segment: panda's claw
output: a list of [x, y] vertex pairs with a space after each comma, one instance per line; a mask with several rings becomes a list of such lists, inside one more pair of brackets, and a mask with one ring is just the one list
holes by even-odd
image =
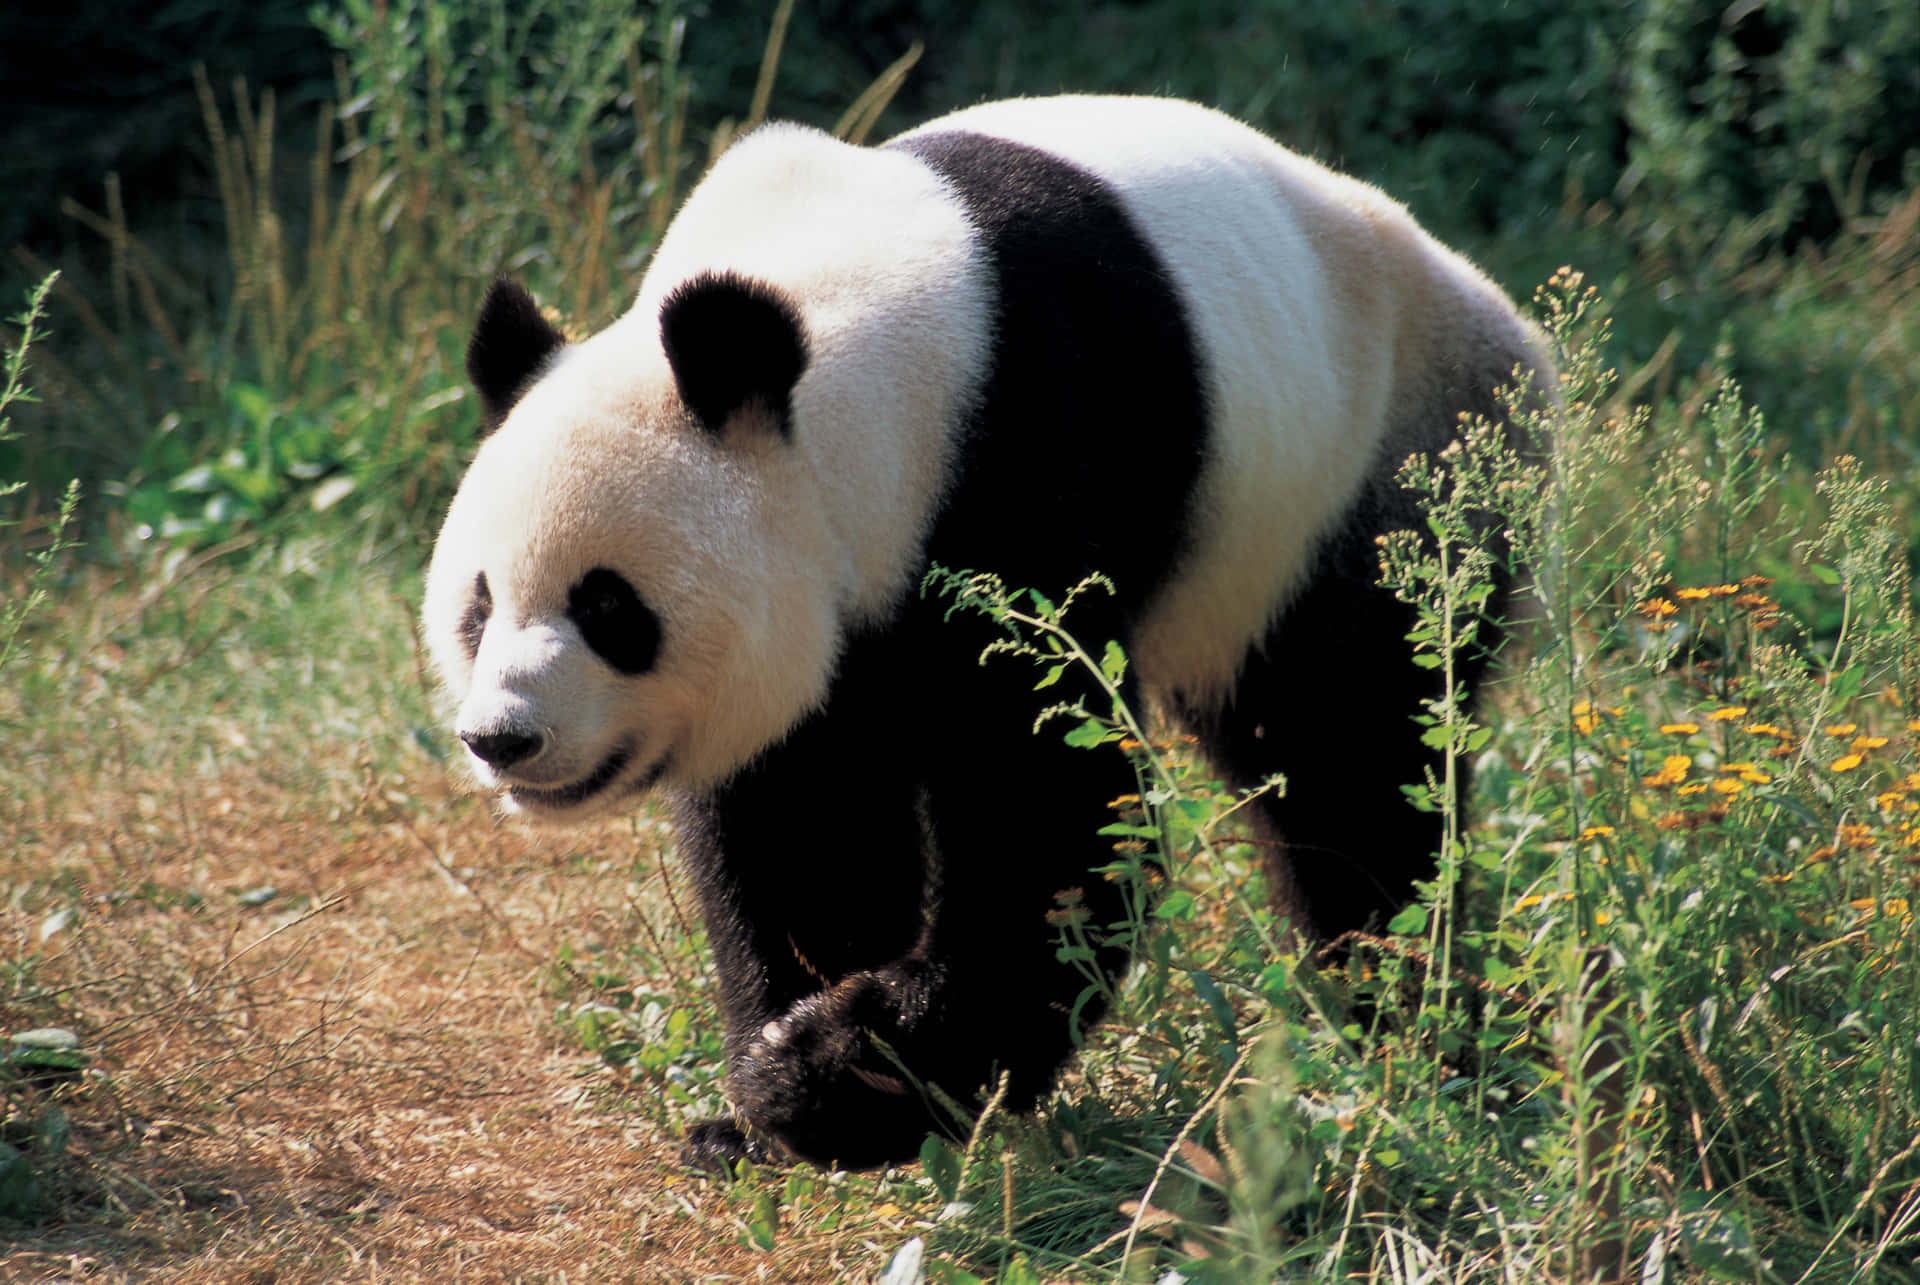
[[679, 1158], [682, 1167], [730, 1179], [741, 1164], [772, 1165], [783, 1163], [784, 1157], [770, 1144], [729, 1118], [717, 1118], [699, 1122], [687, 1128]]

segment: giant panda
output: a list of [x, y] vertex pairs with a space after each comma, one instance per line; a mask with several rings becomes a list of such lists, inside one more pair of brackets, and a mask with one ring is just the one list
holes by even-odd
[[[1085, 595], [1068, 623], [1082, 639], [1121, 641], [1131, 659], [1126, 691], [1193, 735], [1227, 782], [1244, 787], [1284, 773], [1286, 792], [1259, 800], [1277, 906], [1304, 943], [1380, 923], [1433, 871], [1438, 827], [1401, 790], [1441, 764], [1411, 719], [1438, 680], [1409, 661], [1410, 609], [1377, 585], [1377, 534], [1415, 524], [1393, 474], [1407, 454], [1444, 447], [1466, 413], [1500, 415], [1497, 387], [1552, 377], [1543, 342], [1496, 286], [1376, 189], [1324, 169], [1210, 108], [1153, 98], [1071, 96], [985, 103], [867, 149], [791, 124], [756, 128], [718, 158], [662, 237], [630, 311], [592, 338], [568, 344], [517, 284], [495, 282], [472, 333], [467, 366], [488, 432], [446, 515], [427, 577], [422, 626], [477, 778], [511, 810], [540, 821], [589, 817], [654, 792], [668, 802], [705, 914], [724, 1022], [731, 1117], [694, 1126], [685, 1151], [699, 1165], [784, 1152], [827, 1165], [873, 1166], [909, 1157], [943, 1117], [926, 1085], [965, 1105], [996, 1083], [1013, 1111], [1033, 1107], [1101, 1008], [1080, 968], [1058, 959], [1060, 898], [1076, 896], [1096, 926], [1122, 920], [1124, 890], [1088, 870], [1112, 859], [1109, 803], [1135, 786], [1121, 753], [1073, 748], [1034, 726], [1037, 698], [1019, 672], [978, 663], [984, 637], [920, 590], [930, 565], [994, 572], [1008, 584], [1056, 593], [1099, 571], [1114, 591]], [[1112, 946], [1096, 962], [1112, 980], [1129, 962]]]

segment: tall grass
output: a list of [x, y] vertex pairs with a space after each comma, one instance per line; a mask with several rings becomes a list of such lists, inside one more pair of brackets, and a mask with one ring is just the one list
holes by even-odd
[[[110, 246], [105, 303], [71, 289], [54, 301], [85, 335], [93, 356], [83, 365], [50, 359], [47, 372], [62, 395], [37, 429], [41, 441], [89, 443], [115, 543], [203, 546], [311, 522], [315, 512], [398, 535], [410, 532], [455, 486], [478, 425], [461, 370], [465, 338], [484, 286], [501, 271], [520, 275], [579, 332], [596, 329], [628, 303], [652, 248], [708, 154], [688, 138], [689, 79], [682, 63], [687, 21], [671, 3], [642, 12], [610, 0], [538, 0], [534, 4], [340, 1], [317, 16], [340, 51], [337, 101], [318, 108], [306, 157], [288, 163], [274, 94], [195, 80], [225, 235], [222, 283], [209, 295], [191, 288], [130, 230], [117, 183], [104, 213], [66, 206]], [[916, 45], [854, 101], [837, 127], [842, 136], [865, 137], [919, 55]], [[776, 12], [748, 125], [764, 115], [777, 72], [784, 10]], [[727, 144], [736, 126], [723, 120], [712, 129], [711, 152]]]
[[225, 233], [225, 275], [211, 296], [193, 290], [133, 236], [118, 200], [102, 215], [70, 207], [111, 245], [108, 310], [73, 290], [55, 301], [101, 356], [87, 365], [49, 362], [73, 426], [56, 413], [42, 431], [52, 440], [85, 437], [104, 453], [116, 537], [205, 544], [318, 510], [397, 528], [452, 488], [478, 420], [466, 400], [460, 361], [466, 329], [485, 283], [501, 270], [521, 273], [582, 324], [597, 325], [621, 307], [690, 170], [684, 145], [687, 86], [678, 66], [685, 25], [669, 7], [644, 16], [617, 4], [372, 5], [347, 1], [322, 16], [341, 53], [338, 103], [320, 107], [305, 162], [285, 162], [274, 95], [196, 81]]
[[[79, 502], [78, 482], [70, 482], [51, 513], [37, 523], [39, 540], [29, 558], [29, 569], [22, 584], [12, 586], [0, 611], [0, 673], [4, 671], [19, 649], [29, 618], [44, 605], [55, 560], [72, 545], [67, 537]], [[43, 321], [47, 297], [57, 278], [50, 274], [28, 293], [23, 311], [11, 319], [18, 328], [18, 340], [0, 355], [0, 444], [15, 440], [10, 413], [15, 406], [30, 404], [37, 399], [27, 379], [29, 355]], [[28, 485], [22, 479], [0, 480], [0, 502], [20, 494]], [[0, 519], [0, 530], [19, 523]]]

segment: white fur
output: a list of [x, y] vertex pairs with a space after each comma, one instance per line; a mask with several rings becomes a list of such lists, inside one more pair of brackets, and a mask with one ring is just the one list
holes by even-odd
[[[580, 815], [618, 801], [665, 763], [667, 782], [693, 788], [719, 781], [779, 737], [825, 697], [842, 637], [857, 621], [883, 618], [910, 586], [924, 534], [946, 485], [952, 432], [987, 356], [985, 268], [959, 209], [930, 172], [900, 155], [848, 147], [815, 132], [776, 126], [756, 132], [727, 152], [689, 198], [657, 252], [634, 308], [605, 331], [570, 349], [528, 392], [478, 454], [449, 513], [429, 576], [424, 626], [439, 672], [461, 704], [455, 727], [464, 734], [533, 721], [551, 734], [552, 750], [502, 776], [473, 760], [479, 780], [533, 813]], [[810, 361], [793, 395], [795, 446], [789, 450], [766, 425], [734, 427], [720, 440], [683, 421], [659, 336], [659, 306], [671, 288], [698, 272], [730, 270], [779, 286], [803, 306]], [[595, 565], [621, 572], [662, 620], [663, 646], [654, 671], [623, 678], [595, 659], [565, 616], [568, 588]], [[547, 807], [532, 790], [578, 783], [623, 745], [633, 757], [619, 784], [584, 807]], [[495, 608], [479, 655], [469, 664], [459, 642], [459, 623], [477, 572], [486, 572]]]
[[1376, 189], [1290, 152], [1238, 121], [1198, 104], [1148, 97], [1066, 96], [987, 103], [929, 123], [915, 133], [962, 129], [1027, 144], [1069, 160], [1109, 182], [1172, 274], [1209, 375], [1214, 427], [1191, 556], [1153, 607], [1135, 640], [1134, 662], [1149, 687], [1217, 700], [1230, 688], [1247, 645], [1260, 639], [1300, 585], [1320, 539], [1340, 523], [1397, 422], [1418, 418], [1421, 407], [1394, 404], [1400, 366], [1420, 370], [1448, 345], [1445, 330], [1461, 323], [1463, 308], [1495, 325], [1513, 319], [1510, 303], [1475, 268], [1424, 233], [1401, 206]]
[[[724, 779], [824, 700], [842, 640], [855, 623], [886, 620], [910, 584], [947, 486], [954, 439], [989, 359], [990, 276], [956, 196], [910, 154], [852, 148], [811, 130], [775, 125], [731, 147], [689, 198], [658, 250], [632, 311], [598, 336], [566, 351], [480, 451], [448, 517], [429, 578], [424, 627], [440, 672], [460, 700], [459, 730], [538, 725], [553, 747], [503, 778], [477, 770], [533, 811], [577, 815], [646, 785], [664, 764], [668, 783], [695, 788]], [[990, 103], [926, 124], [924, 132], [963, 129], [1038, 146], [1106, 179], [1170, 271], [1207, 371], [1214, 421], [1189, 558], [1154, 604], [1135, 641], [1135, 664], [1150, 689], [1217, 699], [1306, 575], [1319, 540], [1339, 524], [1384, 452], [1397, 458], [1433, 423], [1434, 370], [1466, 363], [1482, 348], [1517, 352], [1525, 331], [1500, 292], [1375, 189], [1318, 167], [1216, 111], [1163, 99], [1070, 97]], [[734, 425], [718, 438], [684, 421], [660, 343], [658, 315], [666, 294], [693, 275], [730, 270], [778, 286], [802, 308], [810, 360], [794, 393], [791, 447], [765, 425]], [[664, 642], [654, 671], [623, 678], [593, 656], [565, 616], [568, 588], [595, 565], [621, 572], [662, 619]], [[616, 787], [579, 808], [542, 805], [537, 790], [580, 782], [622, 747], [632, 756]], [[457, 642], [460, 617], [477, 572], [493, 589], [494, 616], [473, 664]]]

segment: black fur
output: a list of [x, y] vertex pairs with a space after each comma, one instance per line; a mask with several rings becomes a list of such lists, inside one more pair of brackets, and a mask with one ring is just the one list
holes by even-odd
[[466, 371], [479, 396], [483, 417], [483, 435], [496, 430], [523, 393], [565, 344], [564, 336], [546, 320], [532, 296], [514, 280], [500, 276], [490, 285], [466, 353]]
[[783, 432], [791, 425], [791, 393], [807, 365], [807, 344], [803, 323], [790, 301], [772, 287], [730, 274], [703, 274], [675, 287], [662, 304], [660, 323], [661, 337], [681, 399], [705, 427], [718, 433], [737, 412], [755, 405], [770, 414]]
[[[1266, 843], [1266, 867], [1275, 908], [1308, 943], [1334, 943], [1351, 931], [1380, 928], [1415, 896], [1415, 883], [1434, 878], [1445, 818], [1412, 806], [1402, 788], [1444, 778], [1446, 755], [1424, 744], [1414, 717], [1443, 694], [1442, 672], [1414, 666], [1408, 636], [1419, 624], [1415, 610], [1379, 583], [1378, 535], [1424, 528], [1416, 502], [1392, 477], [1399, 461], [1381, 454], [1343, 529], [1325, 539], [1307, 582], [1259, 644], [1246, 653], [1230, 700], [1220, 707], [1177, 711], [1229, 785], [1248, 790], [1276, 772], [1286, 777], [1284, 794], [1263, 796], [1252, 817]], [[1499, 421], [1505, 416], [1495, 391], [1513, 380], [1513, 369], [1491, 367], [1445, 371], [1445, 385], [1420, 391], [1448, 409], [1428, 422], [1408, 425], [1400, 438], [1436, 454], [1453, 434], [1461, 412]], [[1476, 621], [1459, 621], [1461, 632], [1478, 625], [1474, 640], [1455, 657], [1454, 678], [1467, 693], [1474, 693], [1502, 637], [1514, 580], [1498, 533], [1486, 533], [1495, 554], [1492, 591]], [[1468, 789], [1472, 764], [1458, 757], [1452, 766], [1461, 791]]]
[[661, 644], [660, 620], [623, 576], [609, 568], [597, 567], [587, 572], [569, 591], [567, 614], [590, 648], [615, 670], [630, 677], [652, 669]]
[[[679, 805], [682, 848], [699, 880], [725, 1013], [731, 1094], [743, 1118], [805, 1158], [863, 1168], [912, 1156], [928, 1129], [964, 1129], [915, 1079], [970, 1109], [1004, 1072], [1009, 1109], [1028, 1110], [1047, 1090], [1077, 1040], [1069, 1015], [1089, 979], [1056, 957], [1061, 932], [1049, 918], [1066, 894], [1098, 930], [1125, 917], [1122, 888], [1088, 872], [1114, 855], [1096, 831], [1113, 818], [1106, 803], [1135, 785], [1122, 757], [1063, 746], [1058, 727], [1034, 735], [1035, 698], [1016, 671], [977, 664], [985, 626], [941, 618], [948, 603], [913, 598], [895, 622], [849, 641], [825, 707], [717, 792]], [[917, 139], [909, 148], [960, 191], [995, 269], [994, 359], [960, 443], [956, 479], [926, 544], [930, 562], [998, 571], [1011, 583], [1060, 591], [1096, 569], [1115, 575], [1118, 596], [1090, 595], [1071, 623], [1091, 639], [1123, 638], [1182, 554], [1206, 439], [1203, 370], [1180, 303], [1160, 262], [1106, 185], [1084, 171], [1028, 147], [959, 133]], [[793, 856], [824, 800], [846, 798], [859, 812], [814, 862]], [[688, 1135], [688, 1160], [723, 1165], [743, 1141], [724, 1121]], [[1107, 949], [1097, 965], [1109, 980], [1125, 969], [1125, 952]], [[1082, 1029], [1105, 1009], [1097, 999], [1080, 1007]]]
[[458, 625], [460, 641], [467, 657], [470, 661], [476, 658], [493, 606], [491, 593], [484, 571], [476, 575], [472, 591]]

